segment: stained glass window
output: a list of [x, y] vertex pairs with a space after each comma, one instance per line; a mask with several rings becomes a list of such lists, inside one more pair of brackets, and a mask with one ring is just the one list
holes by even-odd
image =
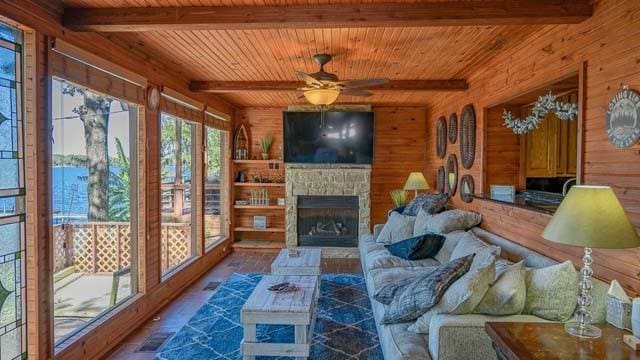
[[0, 360], [26, 358], [26, 326], [23, 313], [25, 294], [24, 271], [25, 231], [23, 141], [22, 96], [21, 79], [22, 60], [21, 32], [0, 23]]

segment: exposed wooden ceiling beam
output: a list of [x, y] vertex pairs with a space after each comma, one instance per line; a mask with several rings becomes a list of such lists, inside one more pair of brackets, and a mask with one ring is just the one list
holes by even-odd
[[[194, 92], [225, 93], [229, 93], [253, 91], [294, 91], [298, 88], [303, 87], [304, 83], [300, 81], [192, 81], [190, 85], [190, 90]], [[366, 89], [375, 90], [398, 91], [463, 91], [468, 89], [468, 83], [462, 79], [449, 79], [447, 80], [392, 80], [383, 85], [369, 87]]]
[[579, 23], [592, 15], [592, 5], [586, 0], [486, 0], [469, 2], [462, 1], [417, 3], [413, 4], [399, 3], [309, 5], [287, 6], [244, 6], [198, 7], [130, 8], [66, 8], [64, 16], [64, 26], [77, 31], [123, 32], [130, 31], [264, 29], [277, 28], [398, 27], [492, 25], [555, 24]]

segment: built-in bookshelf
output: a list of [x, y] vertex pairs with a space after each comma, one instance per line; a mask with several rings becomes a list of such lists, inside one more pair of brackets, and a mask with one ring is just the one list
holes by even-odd
[[[278, 205], [278, 198], [285, 199], [285, 185], [284, 181], [285, 169], [284, 163], [281, 159], [282, 143], [282, 124], [281, 113], [276, 117], [273, 112], [263, 113], [258, 109], [250, 109], [246, 114], [244, 110], [239, 110], [236, 117], [238, 121], [237, 126], [244, 124], [248, 134], [248, 159], [239, 159], [233, 160], [233, 171], [234, 175], [232, 211], [233, 215], [234, 247], [241, 248], [283, 248], [285, 244], [285, 207], [282, 203]], [[260, 159], [261, 155], [260, 140], [265, 135], [273, 136], [273, 142], [269, 155], [274, 159], [264, 160]], [[267, 219], [264, 228], [255, 228], [254, 223], [254, 216], [263, 216]], [[251, 194], [260, 194], [259, 201], [251, 202]], [[244, 176], [242, 180], [238, 176], [241, 172]], [[265, 191], [268, 195], [264, 196]]]

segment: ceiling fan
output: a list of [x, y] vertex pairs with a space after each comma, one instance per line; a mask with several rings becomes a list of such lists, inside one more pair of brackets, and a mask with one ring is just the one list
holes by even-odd
[[298, 71], [297, 74], [307, 85], [297, 90], [303, 91], [303, 97], [307, 99], [312, 105], [329, 105], [333, 103], [340, 94], [351, 96], [367, 97], [374, 94], [366, 90], [367, 87], [377, 86], [385, 84], [390, 80], [383, 78], [376, 78], [340, 81], [336, 75], [325, 71], [324, 67], [333, 57], [328, 54], [317, 54], [313, 56], [313, 60], [321, 66], [318, 72], [310, 74]]

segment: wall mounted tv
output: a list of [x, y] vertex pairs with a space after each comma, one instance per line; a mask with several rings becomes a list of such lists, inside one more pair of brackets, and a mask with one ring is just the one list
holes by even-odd
[[329, 111], [327, 112], [284, 112], [283, 116], [284, 130], [284, 159], [286, 163], [351, 164], [371, 164], [373, 160], [374, 142], [374, 112], [347, 112]]

